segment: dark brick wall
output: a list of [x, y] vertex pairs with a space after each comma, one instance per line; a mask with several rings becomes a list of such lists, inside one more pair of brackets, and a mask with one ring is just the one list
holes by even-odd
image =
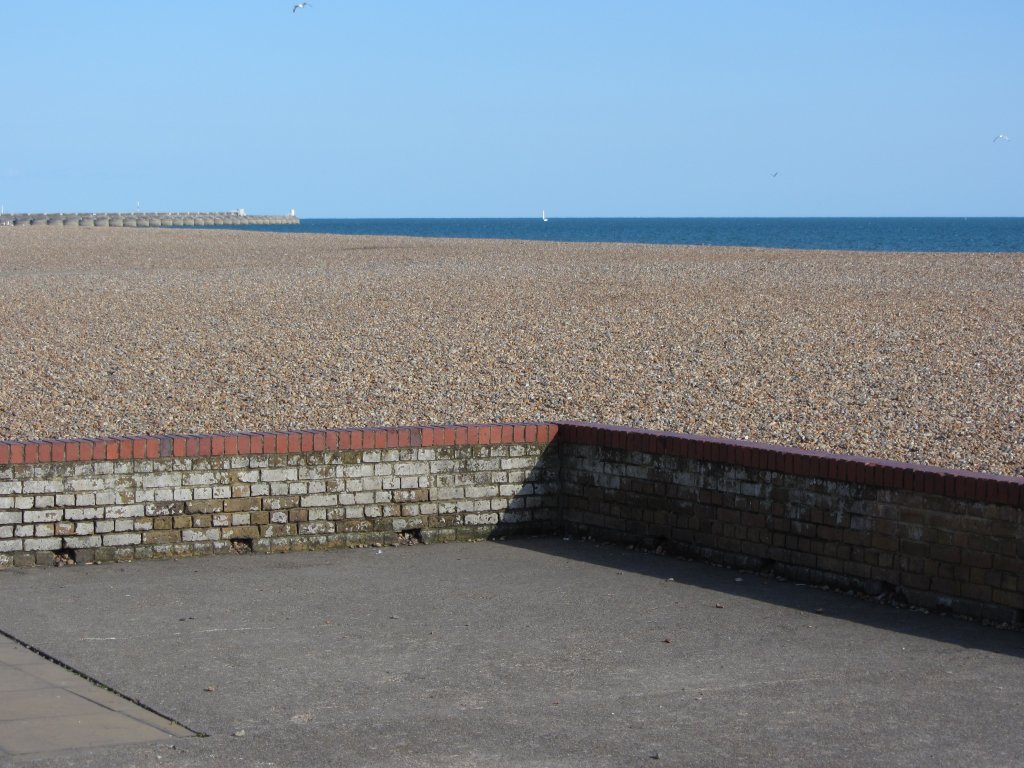
[[[560, 425], [561, 507], [563, 524], [570, 532], [654, 547], [730, 565], [772, 572], [796, 579], [873, 593], [892, 592], [909, 603], [992, 620], [1021, 623], [1024, 618], [1024, 513], [1021, 504], [1021, 478], [1002, 478], [733, 442], [588, 425]], [[860, 480], [836, 478], [838, 464]]]

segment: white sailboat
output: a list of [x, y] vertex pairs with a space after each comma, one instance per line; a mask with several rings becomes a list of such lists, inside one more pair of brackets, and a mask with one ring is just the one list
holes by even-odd
[[546, 215], [546, 211], [544, 210], [542, 210], [542, 221], [547, 223], [548, 219]]

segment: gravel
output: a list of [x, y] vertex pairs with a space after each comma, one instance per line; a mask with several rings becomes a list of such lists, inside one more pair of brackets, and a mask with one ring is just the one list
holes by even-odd
[[16, 227], [0, 230], [0, 439], [573, 419], [689, 432], [1013, 475], [1024, 475], [1024, 254], [912, 254], [338, 236], [218, 230], [104, 230]]

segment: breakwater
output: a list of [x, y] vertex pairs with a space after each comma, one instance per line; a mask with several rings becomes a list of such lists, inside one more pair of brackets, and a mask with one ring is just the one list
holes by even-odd
[[249, 215], [242, 211], [223, 212], [139, 212], [117, 213], [18, 213], [0, 214], [0, 226], [46, 225], [53, 226], [109, 227], [175, 227], [220, 226], [277, 225], [299, 224], [301, 220], [292, 213], [288, 215]]

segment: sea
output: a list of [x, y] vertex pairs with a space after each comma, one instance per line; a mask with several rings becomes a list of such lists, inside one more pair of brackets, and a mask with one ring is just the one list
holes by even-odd
[[445, 218], [347, 219], [325, 218], [302, 219], [299, 225], [254, 226], [249, 229], [326, 234], [393, 235], [420, 237], [515, 239], [549, 241], [672, 244], [898, 252], [1024, 252], [1024, 218], [561, 218], [553, 216], [546, 221], [536, 218]]

